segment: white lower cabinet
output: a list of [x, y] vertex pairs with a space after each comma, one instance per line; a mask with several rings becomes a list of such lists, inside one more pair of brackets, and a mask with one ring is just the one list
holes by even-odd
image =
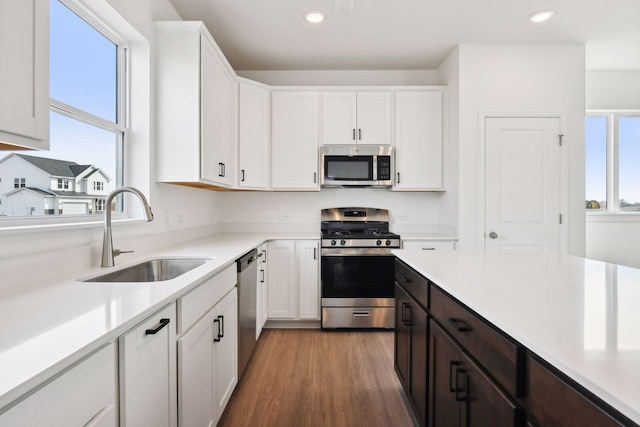
[[176, 409], [176, 370], [175, 321], [176, 317], [175, 304], [170, 304], [147, 319], [119, 338], [120, 416], [120, 426], [125, 427], [149, 426], [160, 427], [175, 427], [177, 422]]
[[117, 417], [116, 386], [116, 355], [115, 344], [111, 343], [76, 364], [0, 415], [0, 426], [4, 427], [27, 426], [31, 427], [70, 426], [114, 427], [118, 425]]
[[266, 260], [267, 254], [267, 244], [264, 243], [258, 247], [258, 267], [257, 290], [256, 326], [256, 340], [258, 339], [267, 320], [268, 316], [268, 307], [267, 264]]
[[216, 426], [237, 383], [237, 335], [238, 331], [237, 302], [237, 288], [234, 288], [216, 304], [182, 336], [178, 340], [178, 418], [180, 426]]
[[269, 267], [268, 274], [268, 318], [276, 320], [320, 320], [319, 279], [319, 240], [278, 240], [269, 242], [267, 251]]

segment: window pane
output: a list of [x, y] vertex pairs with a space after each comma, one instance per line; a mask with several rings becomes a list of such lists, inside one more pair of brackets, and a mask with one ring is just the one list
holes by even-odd
[[117, 46], [75, 14], [57, 0], [50, 0], [50, 97], [116, 123], [117, 105]]
[[606, 209], [607, 202], [606, 197], [606, 187], [607, 181], [606, 176], [607, 156], [607, 118], [602, 116], [587, 116], [586, 121], [585, 138], [586, 142], [585, 155], [586, 159], [585, 170], [585, 183], [586, 205], [586, 209]]
[[0, 217], [58, 215], [99, 214], [104, 208], [104, 201], [109, 193], [120, 185], [117, 156], [120, 151], [121, 135], [51, 112], [51, 136], [50, 151], [29, 151], [3, 152], [3, 156], [0, 160]]
[[619, 205], [621, 209], [640, 209], [640, 168], [637, 166], [640, 165], [640, 117], [620, 117], [618, 122], [619, 166]]

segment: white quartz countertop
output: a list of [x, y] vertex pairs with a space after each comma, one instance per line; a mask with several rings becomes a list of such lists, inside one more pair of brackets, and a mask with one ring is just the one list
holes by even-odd
[[520, 343], [635, 422], [640, 424], [640, 270], [557, 253], [487, 253], [456, 251], [431, 251], [395, 250], [393, 254]]
[[[0, 409], [36, 386], [115, 338], [158, 310], [231, 264], [239, 257], [268, 240], [279, 239], [319, 239], [319, 233], [230, 233], [221, 234], [151, 253], [126, 263], [118, 264], [109, 270], [97, 267], [80, 271], [74, 276], [32, 286], [12, 289], [0, 293]], [[210, 258], [208, 262], [172, 280], [152, 283], [94, 283], [77, 281], [105, 272], [117, 269], [156, 257]]]

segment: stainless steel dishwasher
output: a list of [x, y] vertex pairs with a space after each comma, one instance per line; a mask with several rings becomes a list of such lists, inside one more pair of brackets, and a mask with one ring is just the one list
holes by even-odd
[[256, 323], [257, 293], [257, 249], [254, 249], [236, 260], [237, 265], [238, 307], [238, 378], [241, 377], [252, 354], [256, 343]]

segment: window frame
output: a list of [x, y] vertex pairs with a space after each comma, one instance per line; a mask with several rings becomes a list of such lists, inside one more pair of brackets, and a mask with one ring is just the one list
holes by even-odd
[[585, 209], [587, 216], [609, 216], [624, 217], [622, 216], [634, 217], [640, 220], [640, 208], [620, 208], [619, 191], [619, 119], [622, 117], [636, 117], [640, 118], [640, 110], [586, 110], [586, 117], [604, 117], [606, 121], [606, 194], [607, 204], [606, 209]]

